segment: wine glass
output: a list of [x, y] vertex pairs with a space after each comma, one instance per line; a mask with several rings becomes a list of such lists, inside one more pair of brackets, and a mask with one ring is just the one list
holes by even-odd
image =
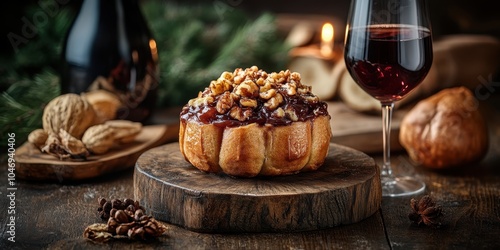
[[427, 2], [423, 0], [352, 0], [346, 28], [344, 59], [350, 75], [361, 88], [380, 102], [382, 107], [383, 133], [383, 165], [381, 169], [382, 196], [401, 196], [419, 193], [425, 189], [425, 183], [413, 177], [407, 176], [397, 177], [393, 175], [390, 161], [390, 132], [393, 108], [395, 102], [402, 99], [424, 79], [430, 69], [433, 57], [431, 25], [429, 17]]

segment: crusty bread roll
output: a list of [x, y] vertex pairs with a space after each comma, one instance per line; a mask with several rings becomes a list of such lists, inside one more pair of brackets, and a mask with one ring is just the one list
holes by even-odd
[[488, 132], [487, 125], [479, 110], [479, 104], [470, 90], [465, 87], [456, 87], [452, 88], [447, 88], [421, 101], [407, 113], [401, 122], [399, 138], [401, 145], [405, 148], [412, 159], [423, 166], [434, 169], [441, 169], [464, 165], [481, 160], [487, 152], [488, 148]]
[[206, 172], [223, 173], [237, 177], [272, 176], [293, 174], [302, 171], [312, 171], [318, 169], [323, 163], [328, 152], [331, 137], [330, 116], [327, 111], [327, 104], [311, 93], [311, 87], [300, 83], [300, 74], [288, 70], [268, 74], [254, 66], [244, 70], [239, 68], [232, 72], [224, 72], [219, 79], [212, 81], [209, 86], [195, 98], [190, 100], [183, 108], [180, 115], [180, 126], [179, 139], [180, 149], [186, 160], [199, 169]]

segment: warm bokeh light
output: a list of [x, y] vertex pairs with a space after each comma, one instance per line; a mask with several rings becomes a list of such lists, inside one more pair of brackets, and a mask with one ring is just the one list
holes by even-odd
[[331, 23], [326, 23], [322, 26], [321, 39], [321, 54], [325, 56], [329, 56], [333, 53], [333, 49], [334, 43], [333, 44], [334, 38], [334, 29]]
[[156, 42], [154, 39], [150, 39], [149, 42], [149, 47], [150, 47], [153, 59], [153, 60], [157, 61], [158, 59], [158, 52]]

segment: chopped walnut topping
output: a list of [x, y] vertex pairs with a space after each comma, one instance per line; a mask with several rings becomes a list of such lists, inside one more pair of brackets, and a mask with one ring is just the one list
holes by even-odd
[[312, 103], [316, 103], [319, 102], [319, 98], [318, 96], [314, 96], [306, 95], [308, 96], [304, 96], [304, 100], [305, 98], [308, 102]]
[[233, 80], [233, 74], [230, 72], [226, 72], [228, 71], [224, 72], [223, 72], [220, 77], [219, 79], [231, 80]]
[[[262, 109], [266, 109], [265, 113], [265, 117], [283, 118], [285, 125], [289, 122], [301, 120], [320, 115], [328, 115], [326, 108], [326, 104], [320, 102], [319, 98], [311, 92], [311, 87], [301, 83], [301, 77], [299, 73], [288, 70], [277, 72], [268, 73], [259, 69], [258, 67], [254, 66], [244, 69], [238, 68], [231, 72], [223, 72], [218, 79], [211, 81], [209, 85], [204, 91], [199, 93], [197, 98], [191, 99], [188, 103], [187, 107], [183, 114], [187, 112], [209, 112], [207, 115], [200, 116], [196, 116], [204, 122], [209, 122], [215, 119], [221, 119], [225, 116], [229, 119], [235, 119], [232, 121], [249, 122], [257, 120], [262, 121], [262, 113], [259, 115]], [[194, 108], [189, 111], [189, 107]], [[190, 117], [189, 113], [186, 117]], [[298, 105], [301, 107], [294, 107]]]
[[216, 105], [216, 109], [219, 114], [223, 114], [230, 110], [233, 105], [233, 100], [232, 96], [230, 92], [224, 92], [224, 93], [219, 100]]
[[283, 102], [283, 98], [281, 94], [279, 93], [277, 93], [274, 97], [270, 98], [264, 105], [266, 107], [270, 109], [270, 110], [274, 110], [275, 109]]
[[188, 104], [191, 106], [195, 106], [200, 107], [198, 106], [206, 105], [210, 104], [214, 102], [214, 98], [211, 96], [208, 96], [199, 98], [193, 99], [191, 99]]
[[253, 112], [249, 109], [247, 109], [243, 110], [242, 108], [235, 106], [228, 112], [230, 112], [229, 115], [233, 118], [240, 121], [244, 121], [250, 117], [252, 113]]
[[253, 81], [250, 80], [246, 80], [236, 87], [235, 93], [238, 95], [245, 97], [254, 97], [258, 94], [259, 88]]
[[253, 108], [257, 107], [257, 100], [244, 97], [245, 98], [240, 99], [240, 104], [245, 107], [249, 107]]
[[256, 84], [259, 86], [263, 86], [265, 83], [265, 79], [263, 78], [259, 78], [256, 80]]
[[291, 80], [298, 81], [302, 80], [301, 79], [301, 78], [300, 74], [296, 72], [292, 72], [290, 75]]
[[298, 117], [295, 111], [292, 107], [287, 107], [287, 109], [285, 111], [286, 116], [291, 120], [294, 121], [298, 121]]
[[267, 80], [266, 78], [264, 85], [260, 87], [260, 88], [259, 92], [261, 93], [266, 92], [272, 89], [273, 88], [274, 80], [272, 78], [268, 78]]
[[297, 93], [296, 88], [297, 88], [295, 82], [291, 82], [289, 83], [285, 85], [284, 85], [286, 89], [288, 95], [292, 96], [296, 94]]
[[274, 115], [279, 118], [281, 118], [285, 116], [285, 111], [280, 107], [276, 109], [273, 113], [273, 115]]
[[269, 91], [261, 92], [259, 96], [261, 96], [259, 97], [265, 100], [269, 100], [270, 98], [275, 96], [277, 92], [276, 91], [275, 89], [270, 89], [268, 90]]

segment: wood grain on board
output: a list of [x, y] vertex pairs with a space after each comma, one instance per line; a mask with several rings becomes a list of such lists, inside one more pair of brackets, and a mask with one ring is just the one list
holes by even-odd
[[165, 143], [178, 140], [178, 124], [171, 125], [156, 125], [144, 126], [141, 132], [133, 142], [121, 146], [113, 149], [106, 154], [89, 156], [86, 160], [61, 160], [51, 155], [43, 153], [31, 143], [27, 142], [20, 147], [16, 149], [16, 162], [17, 160], [16, 175], [20, 178], [30, 180], [54, 181], [65, 182], [80, 181], [123, 170], [134, 166], [137, 159], [142, 153], [149, 149]]
[[222, 174], [209, 174], [201, 171], [189, 164], [180, 152], [178, 143], [171, 143], [148, 151], [138, 159], [134, 174], [134, 195], [156, 218], [194, 231], [207, 232], [280, 232], [303, 231], [326, 228], [358, 222], [374, 214], [379, 208], [381, 200], [381, 186], [378, 168], [373, 159], [362, 152], [332, 143], [327, 157], [322, 167], [315, 171], [283, 176], [269, 177], [237, 178]]

